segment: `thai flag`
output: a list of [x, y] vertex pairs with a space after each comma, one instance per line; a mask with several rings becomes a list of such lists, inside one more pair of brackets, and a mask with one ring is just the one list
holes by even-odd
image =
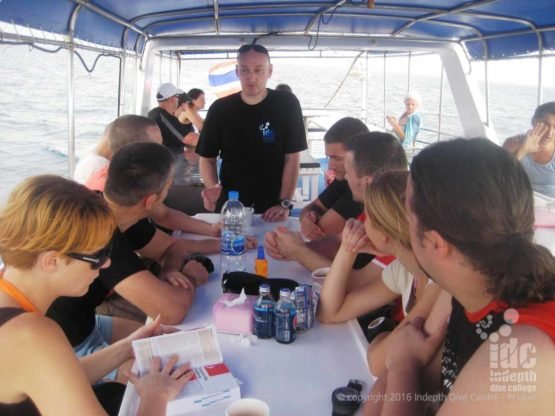
[[241, 87], [240, 82], [236, 74], [236, 61], [226, 61], [217, 64], [210, 68], [209, 73], [209, 85], [216, 96], [220, 98], [241, 91]]

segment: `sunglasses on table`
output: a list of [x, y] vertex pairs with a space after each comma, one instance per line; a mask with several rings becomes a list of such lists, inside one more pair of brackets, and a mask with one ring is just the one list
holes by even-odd
[[73, 253], [67, 253], [66, 255], [71, 258], [89, 263], [91, 265], [91, 269], [96, 270], [102, 267], [109, 259], [113, 250], [110, 244], [104, 248], [96, 252], [91, 254]]

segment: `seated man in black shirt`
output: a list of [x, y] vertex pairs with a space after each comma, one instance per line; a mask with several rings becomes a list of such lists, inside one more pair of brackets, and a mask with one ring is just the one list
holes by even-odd
[[[208, 273], [199, 261], [185, 261], [189, 253], [189, 242], [175, 239], [157, 229], [148, 217], [153, 206], [164, 200], [173, 179], [174, 158], [171, 152], [162, 145], [154, 143], [134, 143], [124, 147], [114, 155], [109, 168], [104, 196], [114, 215], [118, 226], [112, 238], [112, 253], [110, 266], [101, 270], [98, 278], [91, 284], [87, 293], [79, 298], [61, 297], [54, 302], [47, 314], [61, 326], [78, 355], [85, 355], [128, 335], [130, 328], [120, 325], [124, 320], [113, 318], [95, 319], [95, 308], [102, 303], [112, 290], [151, 317], [161, 316], [161, 322], [168, 324], [176, 324], [181, 322], [192, 303], [196, 287], [207, 281]], [[158, 261], [162, 268], [159, 279], [145, 268], [135, 251], [145, 257]]]
[[362, 213], [362, 206], [360, 202], [354, 201], [345, 176], [345, 168], [344, 161], [346, 150], [345, 143], [353, 136], [360, 133], [368, 133], [369, 131], [366, 125], [358, 119], [351, 117], [344, 117], [332, 125], [324, 136], [325, 152], [328, 159], [328, 169], [335, 171], [335, 178], [329, 186], [313, 201], [302, 209], [300, 216], [301, 231], [304, 236], [311, 240], [316, 240], [329, 235], [336, 235], [341, 233], [347, 219], [356, 217]]
[[[345, 175], [354, 200], [361, 203], [364, 188], [371, 182], [375, 174], [389, 170], [407, 170], [407, 164], [406, 155], [401, 145], [395, 137], [387, 133], [372, 132], [354, 135], [345, 144]], [[267, 233], [265, 237], [265, 247], [269, 255], [277, 259], [297, 261], [310, 270], [329, 266], [339, 247], [340, 241], [338, 236], [332, 236], [328, 239], [305, 243], [299, 233], [294, 233], [283, 227], [277, 227], [274, 231]], [[382, 267], [375, 267], [372, 272], [364, 271], [364, 278], [370, 278], [381, 274]], [[363, 268], [369, 261], [363, 262], [361, 257], [367, 254], [362, 252], [360, 261], [355, 268]], [[358, 219], [363, 221], [362, 214]], [[320, 242], [326, 242], [325, 246]]]

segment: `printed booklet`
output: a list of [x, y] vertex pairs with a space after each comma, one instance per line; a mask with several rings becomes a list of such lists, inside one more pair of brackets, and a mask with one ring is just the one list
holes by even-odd
[[[212, 414], [214, 410], [224, 408], [230, 403], [240, 398], [240, 389], [237, 381], [223, 362], [223, 358], [218, 344], [216, 332], [213, 326], [169, 334], [133, 341], [132, 345], [136, 360], [136, 364], [139, 374], [144, 374], [149, 368], [153, 357], [160, 357], [163, 366], [173, 354], [180, 356], [176, 367], [189, 361], [195, 374], [178, 396], [167, 405], [167, 416], [194, 415], [207, 415]], [[136, 391], [129, 382], [123, 401], [132, 400], [134, 404], [129, 406], [134, 413], [127, 412], [127, 414], [136, 414], [139, 399]], [[122, 409], [126, 407], [122, 405]]]

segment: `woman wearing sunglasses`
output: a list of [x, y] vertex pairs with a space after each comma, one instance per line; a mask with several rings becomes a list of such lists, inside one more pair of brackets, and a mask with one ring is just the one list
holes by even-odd
[[[153, 335], [158, 326], [157, 322], [140, 329], [125, 339], [97, 353], [78, 361], [63, 333], [56, 323], [43, 315], [51, 304], [59, 296], [82, 296], [96, 277], [99, 269], [110, 265], [108, 244], [116, 225], [111, 212], [102, 199], [81, 185], [60, 177], [47, 175], [29, 178], [14, 189], [0, 215], [0, 256], [5, 264], [0, 273], [0, 415], [101, 415], [117, 413], [123, 385], [115, 383], [106, 383], [95, 386], [94, 393], [91, 385], [132, 357], [131, 340]], [[160, 360], [153, 360], [151, 372], [142, 378], [130, 375], [142, 399], [139, 414], [150, 415], [165, 414], [166, 403], [179, 393], [190, 377], [188, 365], [172, 370], [174, 359], [160, 370]]]

